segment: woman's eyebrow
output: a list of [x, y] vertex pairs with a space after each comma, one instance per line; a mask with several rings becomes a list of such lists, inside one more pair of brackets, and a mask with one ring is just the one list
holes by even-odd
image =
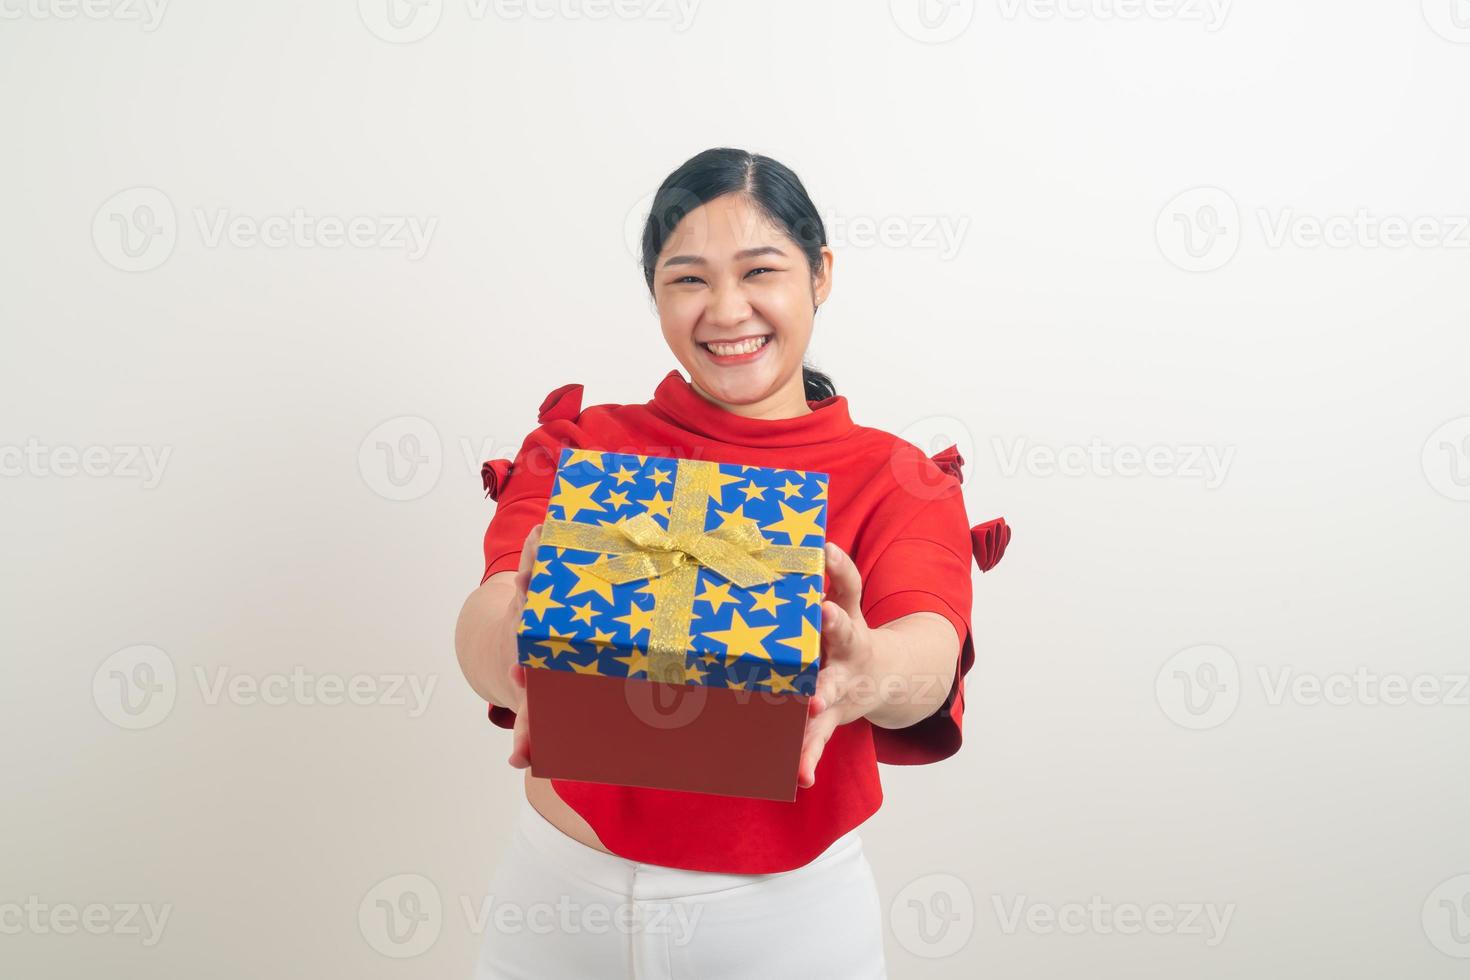
[[[766, 254], [785, 255], [784, 251], [778, 247], [770, 245], [765, 245], [742, 250], [736, 253], [734, 257], [737, 261]], [[677, 255], [669, 258], [662, 264], [665, 268], [675, 265], [706, 265], [706, 260], [699, 256], [687, 255]]]

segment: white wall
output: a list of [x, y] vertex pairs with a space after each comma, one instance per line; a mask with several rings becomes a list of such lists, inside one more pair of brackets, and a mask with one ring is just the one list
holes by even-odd
[[[1465, 609], [1470, 480], [1467, 311], [1470, 12], [1451, 4], [1078, 0], [933, 3], [928, 29], [911, 3], [630, 2], [631, 20], [582, 8], [432, 0], [398, 33], [377, 0], [325, 4], [0, 0], [0, 168], [0, 375], [3, 806], [0, 973], [54, 977], [465, 976], [478, 944], [473, 923], [520, 792], [507, 740], [460, 678], [449, 641], [457, 608], [480, 574], [481, 459], [514, 452], [549, 389], [576, 380], [592, 402], [643, 401], [673, 364], [628, 245], [648, 194], [680, 161], [711, 145], [750, 147], [793, 166], [830, 222], [837, 276], [811, 351], [864, 423], [963, 450], [971, 517], [1007, 516], [1016, 529], [1010, 555], [975, 584], [979, 646], [962, 753], [939, 766], [884, 770], [887, 803], [862, 831], [890, 914], [890, 972], [900, 977], [1458, 977], [1470, 949], [1470, 868]], [[425, 236], [416, 247], [311, 247], [301, 231], [276, 248], [213, 236], [222, 217], [248, 229], [298, 210], [305, 221], [402, 218]], [[274, 706], [241, 689], [296, 671], [312, 681], [426, 685], [427, 704], [323, 705], [292, 689]], [[402, 961], [371, 914], [411, 874], [426, 877], [444, 907]], [[426, 463], [396, 488], [375, 445], [415, 438]], [[115, 905], [168, 912], [161, 936], [130, 933]], [[1113, 452], [1158, 446], [1155, 474], [1119, 475]], [[130, 257], [114, 215], [163, 232]], [[1127, 933], [1129, 903], [1168, 919], [1163, 934]], [[1311, 223], [1346, 216], [1339, 247], [1312, 243]], [[91, 903], [101, 935], [58, 933]], [[69, 446], [102, 475], [67, 474]], [[1415, 219], [1416, 244], [1382, 245]], [[1347, 703], [1313, 703], [1320, 681]]]

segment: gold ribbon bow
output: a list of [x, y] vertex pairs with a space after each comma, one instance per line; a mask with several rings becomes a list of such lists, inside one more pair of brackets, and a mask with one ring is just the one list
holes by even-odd
[[742, 589], [775, 582], [783, 573], [823, 574], [825, 565], [822, 547], [771, 544], [752, 521], [737, 521], [708, 532], [704, 530], [711, 484], [719, 463], [678, 459], [668, 529], [663, 529], [645, 512], [606, 527], [547, 517], [543, 524], [540, 544], [615, 555], [588, 566], [590, 572], [614, 585], [645, 578], [666, 580], [654, 607], [647, 654], [649, 680], [684, 684], [698, 566], [704, 566]]

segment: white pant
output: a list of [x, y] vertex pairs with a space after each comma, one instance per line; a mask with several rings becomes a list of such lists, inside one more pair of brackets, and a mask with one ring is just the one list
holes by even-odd
[[762, 980], [813, 980], [838, 976], [844, 980], [885, 980], [881, 908], [875, 880], [855, 828], [806, 865], [788, 872], [754, 875], [708, 873], [632, 861], [594, 849], [564, 834], [523, 799], [511, 844], [492, 880], [486, 929], [476, 980]]

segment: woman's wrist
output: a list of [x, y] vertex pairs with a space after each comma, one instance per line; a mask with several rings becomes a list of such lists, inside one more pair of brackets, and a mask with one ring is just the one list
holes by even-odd
[[509, 617], [503, 615], [492, 635], [494, 639], [491, 645], [492, 674], [500, 681], [497, 689], [504, 702], [499, 702], [511, 710], [517, 712], [521, 710], [523, 697], [521, 689], [510, 681], [509, 672], [518, 662], [518, 646], [514, 624], [506, 621]]
[[477, 588], [466, 601], [456, 629], [456, 651], [462, 671], [473, 690], [489, 703], [519, 711], [519, 698], [508, 673], [516, 658], [515, 628], [510, 613], [515, 595], [513, 585], [504, 580], [491, 580]]
[[857, 696], [866, 709], [863, 716], [878, 727], [893, 729], [908, 727], [927, 718], [940, 708], [948, 694], [958, 656], [958, 640], [948, 620], [936, 613], [918, 612], [870, 630], [870, 650], [864, 675], [858, 682], [862, 690]]

